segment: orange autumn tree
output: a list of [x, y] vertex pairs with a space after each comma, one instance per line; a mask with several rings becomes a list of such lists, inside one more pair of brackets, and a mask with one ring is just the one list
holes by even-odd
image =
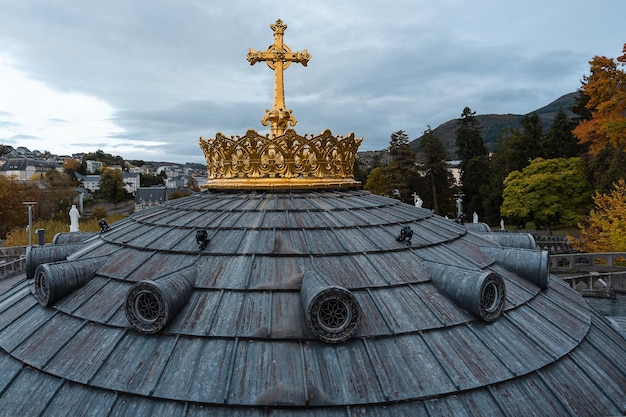
[[586, 77], [581, 90], [589, 99], [585, 107], [591, 111], [592, 118], [581, 122], [573, 131], [574, 135], [578, 138], [580, 143], [589, 145], [589, 153], [598, 154], [610, 145], [618, 150], [626, 144], [626, 73], [623, 68], [626, 64], [626, 44], [624, 44], [623, 55], [617, 58], [617, 63], [614, 59], [596, 55], [590, 62], [590, 75]]
[[614, 186], [613, 190], [606, 194], [601, 194], [597, 192], [594, 198], [595, 208], [591, 211], [588, 219], [578, 225], [581, 231], [580, 238], [570, 238], [571, 243], [575, 249], [585, 252], [622, 252], [626, 251], [626, 180], [620, 179]]

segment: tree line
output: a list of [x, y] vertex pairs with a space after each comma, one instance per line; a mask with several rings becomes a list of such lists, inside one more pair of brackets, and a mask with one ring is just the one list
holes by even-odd
[[626, 171], [626, 43], [621, 57], [614, 59], [596, 55], [590, 62], [590, 75], [584, 77], [572, 110], [575, 116], [570, 119], [564, 111], [559, 111], [551, 125], [545, 128], [536, 112], [523, 117], [519, 128], [503, 129], [492, 153], [488, 152], [481, 135], [482, 128], [473, 110], [466, 106], [457, 121], [456, 146], [460, 163], [460, 186], [456, 186], [446, 164], [447, 155], [444, 145], [430, 128], [425, 131], [419, 144], [420, 161], [412, 150], [407, 134], [402, 130], [392, 133], [387, 151], [390, 157], [389, 164], [373, 167], [369, 172], [355, 166], [355, 174], [361, 176], [367, 190], [412, 204], [417, 193], [425, 206], [441, 216], [457, 217], [455, 199], [462, 198], [464, 214], [479, 213], [482, 222], [499, 225], [501, 219], [519, 228], [531, 223], [538, 228], [579, 225], [581, 236], [575, 243], [582, 250], [589, 241], [611, 241], [610, 250], [626, 250], [626, 208], [614, 200], [626, 199], [624, 181]]

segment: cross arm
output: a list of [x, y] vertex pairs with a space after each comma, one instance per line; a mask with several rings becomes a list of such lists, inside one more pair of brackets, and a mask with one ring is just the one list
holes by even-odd
[[305, 48], [302, 52], [280, 51], [268, 50], [264, 52], [254, 50], [253, 48], [250, 48], [246, 59], [253, 65], [258, 62], [264, 61], [271, 62], [293, 62], [300, 63], [304, 66], [306, 66], [311, 57], [310, 53]]

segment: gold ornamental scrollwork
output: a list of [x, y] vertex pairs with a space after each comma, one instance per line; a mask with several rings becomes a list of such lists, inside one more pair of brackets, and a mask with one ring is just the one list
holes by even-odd
[[243, 136], [227, 137], [221, 133], [217, 133], [214, 139], [200, 138], [199, 143], [204, 153], [209, 174], [206, 188], [279, 188], [357, 187], [361, 184], [353, 178], [353, 168], [358, 148], [362, 141], [352, 133], [345, 137], [341, 136], [336, 137], [328, 130], [317, 136], [301, 136], [292, 129], [287, 129], [283, 135], [276, 137], [264, 136], [251, 129]]

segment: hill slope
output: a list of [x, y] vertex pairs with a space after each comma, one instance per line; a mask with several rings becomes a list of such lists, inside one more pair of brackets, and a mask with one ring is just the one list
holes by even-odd
[[[526, 115], [506, 114], [488, 114], [484, 115], [476, 115], [476, 119], [481, 123], [483, 140], [489, 150], [493, 150], [502, 129], [507, 128], [519, 128], [521, 119]], [[547, 105], [527, 114], [537, 113], [539, 116], [545, 130], [550, 126], [559, 110], [564, 110], [570, 118], [575, 115], [570, 109], [575, 103], [575, 98], [578, 93], [574, 92], [565, 95]], [[456, 159], [455, 132], [458, 126], [458, 119], [453, 119], [442, 124], [433, 130], [436, 135], [440, 138], [446, 148], [451, 159]], [[421, 138], [420, 137], [410, 142], [412, 149], [417, 152]]]

